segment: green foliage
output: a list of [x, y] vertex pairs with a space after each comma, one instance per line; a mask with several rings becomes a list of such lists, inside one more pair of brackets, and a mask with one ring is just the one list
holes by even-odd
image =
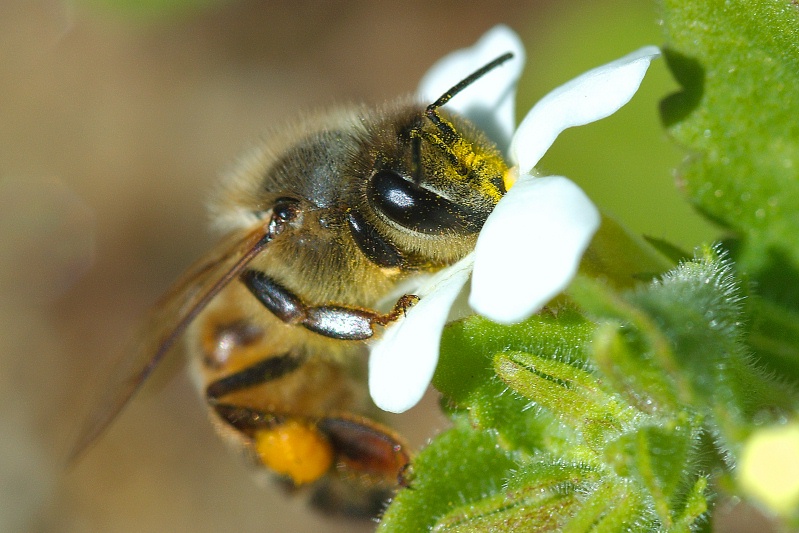
[[795, 263], [799, 257], [799, 244], [795, 238], [799, 227], [799, 127], [799, 90], [799, 9], [786, 0], [746, 0], [695, 2], [664, 0], [664, 18], [668, 41], [666, 58], [683, 90], [663, 102], [663, 117], [675, 139], [696, 155], [684, 170], [685, 189], [693, 201], [710, 216], [739, 233], [745, 242], [740, 255], [746, 267], [764, 268], [781, 257]]
[[663, 101], [662, 114], [671, 134], [693, 157], [681, 171], [685, 190], [696, 207], [734, 233], [730, 247], [737, 265], [756, 284], [759, 297], [752, 304], [758, 307], [750, 340], [753, 350], [777, 371], [799, 375], [799, 265], [799, 126], [799, 6], [786, 0], [747, 0], [696, 2], [663, 0], [663, 11], [667, 39], [666, 58], [683, 90]]
[[708, 526], [708, 475], [735, 464], [745, 440], [756, 425], [779, 420], [796, 405], [796, 395], [754, 367], [746, 350], [741, 286], [728, 259], [707, 248], [700, 257], [682, 264], [644, 287], [619, 292], [588, 276], [579, 276], [569, 293], [572, 301], [515, 326], [499, 326], [476, 317], [451, 325], [445, 333], [441, 361], [434, 381], [456, 419], [456, 427], [438, 438], [417, 458], [409, 489], [400, 492], [381, 523], [381, 531], [513, 531], [522, 526], [530, 530], [587, 531], [694, 531]]
[[[607, 218], [584, 259], [581, 271], [565, 294], [538, 315], [517, 326], [498, 326], [476, 316], [449, 326], [445, 333], [435, 383], [456, 426], [436, 439], [415, 461], [410, 488], [400, 492], [380, 527], [385, 532], [438, 531], [711, 531], [710, 501], [722, 490], [756, 500], [779, 515], [785, 528], [799, 526], [799, 492], [771, 485], [761, 471], [772, 467], [753, 454], [772, 445], [764, 436], [773, 433], [798, 450], [794, 434], [779, 428], [795, 427], [799, 391], [799, 198], [799, 6], [787, 0], [662, 0], [667, 62], [681, 90], [662, 101], [662, 117], [671, 136], [689, 155], [680, 171], [679, 181], [693, 206], [730, 233], [723, 246], [700, 245], [693, 260], [668, 242], [650, 239], [651, 246]], [[496, 470], [483, 469], [487, 461], [496, 461]], [[779, 475], [782, 457], [775, 457], [775, 470]], [[445, 481], [459, 475], [457, 484]]]
[[[486, 493], [501, 491], [503, 482], [515, 465], [512, 454], [498, 445], [496, 435], [489, 431], [474, 430], [461, 420], [455, 428], [441, 435], [420, 454], [414, 463], [414, 469], [425, 474], [417, 476], [410, 475], [412, 489], [404, 491], [387, 512], [382, 523], [384, 529], [389, 523], [396, 531], [425, 531], [435, 523], [435, 519], [447, 513], [457, 504], [468, 505], [485, 497]], [[464, 454], [465, 449], [469, 451], [468, 456]]]

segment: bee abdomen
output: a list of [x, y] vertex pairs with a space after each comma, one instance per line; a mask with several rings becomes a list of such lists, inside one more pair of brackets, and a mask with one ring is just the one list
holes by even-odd
[[233, 392], [265, 383], [279, 378], [294, 371], [302, 365], [304, 358], [293, 353], [288, 353], [278, 356], [264, 359], [239, 371], [212, 382], [206, 389], [206, 396], [210, 399], [217, 399]]

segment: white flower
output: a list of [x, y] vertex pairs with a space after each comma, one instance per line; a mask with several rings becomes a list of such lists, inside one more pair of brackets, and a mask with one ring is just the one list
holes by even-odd
[[422, 80], [418, 94], [423, 102], [431, 102], [468, 75], [505, 52], [513, 52], [514, 58], [489, 73], [452, 99], [445, 108], [466, 116], [490, 135], [505, 152], [519, 178], [489, 216], [479, 236], [474, 252], [453, 266], [438, 273], [416, 292], [422, 299], [386, 331], [371, 349], [368, 386], [375, 403], [385, 411], [402, 412], [419, 402], [430, 382], [437, 363], [441, 333], [454, 303], [471, 276], [470, 307], [493, 321], [507, 324], [519, 322], [541, 309], [549, 300], [565, 289], [575, 274], [583, 254], [599, 225], [601, 215], [579, 186], [562, 176], [537, 177], [534, 168], [562, 130], [608, 117], [629, 101], [637, 90], [652, 59], [661, 53], [655, 46], [647, 46], [620, 59], [587, 72], [547, 94], [530, 111], [513, 134], [516, 84], [524, 64], [524, 49], [516, 33], [501, 25], [487, 33], [474, 47], [456, 52], [440, 60]]

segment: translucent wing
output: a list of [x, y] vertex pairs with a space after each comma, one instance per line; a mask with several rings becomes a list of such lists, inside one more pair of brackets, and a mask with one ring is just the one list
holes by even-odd
[[120, 361], [109, 381], [104, 393], [98, 397], [76, 440], [69, 457], [70, 463], [75, 461], [104, 431], [135, 394], [194, 319], [223, 288], [238, 276], [252, 259], [257, 256], [276, 233], [274, 224], [264, 224], [249, 232], [226, 239], [206, 256], [192, 266], [152, 310], [144, 323], [132, 354]]

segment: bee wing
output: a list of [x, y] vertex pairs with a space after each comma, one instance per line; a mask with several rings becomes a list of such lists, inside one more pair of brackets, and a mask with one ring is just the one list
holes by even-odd
[[132, 354], [120, 360], [102, 395], [98, 397], [76, 440], [69, 457], [69, 463], [73, 463], [104, 431], [135, 394], [194, 319], [223, 288], [240, 274], [251, 260], [260, 253], [273, 235], [268, 225], [263, 225], [234, 239], [226, 239], [206, 256], [190, 267], [184, 275], [158, 303], [146, 318]]

